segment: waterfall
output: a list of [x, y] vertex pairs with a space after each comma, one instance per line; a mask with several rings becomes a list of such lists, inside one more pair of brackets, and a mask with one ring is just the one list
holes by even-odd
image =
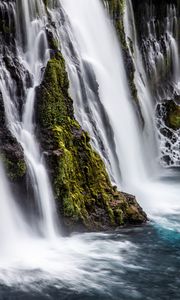
[[[160, 155], [159, 151], [158, 138], [156, 132], [156, 125], [155, 118], [154, 114], [155, 108], [153, 97], [149, 83], [143, 64], [143, 60], [138, 44], [134, 14], [132, 5], [131, 0], [127, 0], [126, 3], [124, 15], [124, 27], [126, 38], [126, 42], [132, 57], [135, 69], [135, 74], [134, 79], [135, 83], [138, 93], [138, 99], [140, 107], [144, 121], [143, 137], [143, 141], [146, 148], [146, 153], [148, 154], [146, 158], [149, 162], [149, 176], [153, 176], [152, 172], [153, 173], [157, 172], [157, 161]], [[133, 50], [131, 46], [131, 45], [133, 45]]]
[[31, 87], [27, 88], [27, 84], [25, 78], [22, 78], [23, 84], [23, 88], [25, 92], [24, 102], [21, 116], [17, 106], [18, 100], [16, 100], [16, 88], [15, 83], [3, 60], [0, 60], [0, 67], [1, 73], [0, 88], [3, 98], [7, 123], [10, 130], [13, 135], [21, 145], [24, 151], [24, 154], [35, 195], [40, 216], [40, 221], [38, 221], [39, 229], [44, 236], [51, 237], [55, 235], [56, 219], [55, 207], [53, 198], [53, 194], [49, 180], [36, 139], [34, 131], [34, 123], [33, 119], [34, 109], [35, 90], [42, 80], [43, 70], [49, 58], [48, 45], [45, 30], [45, 25], [47, 21], [44, 6], [42, 1], [31, 0], [27, 1], [22, 0], [17, 2], [14, 10], [16, 29], [16, 49], [21, 68], [24, 68], [30, 75]]
[[[180, 63], [178, 29], [178, 22], [177, 13], [175, 5], [169, 4], [165, 5], [165, 15], [163, 15], [164, 19], [156, 21], [156, 11], [153, 4], [149, 3], [147, 8], [144, 13], [147, 22], [142, 25], [141, 35], [139, 43], [142, 51], [140, 55], [139, 46], [137, 40], [137, 36], [135, 22], [134, 13], [131, 1], [127, 1], [124, 22], [126, 32], [127, 42], [131, 41], [134, 46], [132, 55], [133, 59], [136, 56], [134, 63], [136, 71], [135, 74], [136, 87], [138, 88], [139, 98], [141, 105], [151, 103], [148, 109], [149, 115], [149, 120], [151, 120], [154, 115], [155, 106], [151, 109], [153, 103], [170, 99], [174, 99], [174, 95], [179, 95]], [[159, 153], [158, 155], [163, 166], [167, 167], [180, 165], [180, 160], [179, 149], [180, 145], [179, 132], [177, 132], [168, 127], [163, 121], [164, 108], [159, 105], [156, 122], [152, 127], [151, 122], [147, 121], [147, 117], [145, 117], [146, 121], [146, 128], [148, 122], [150, 125], [147, 130], [151, 137], [151, 133], [154, 126], [155, 131], [158, 132], [159, 139], [158, 143]], [[151, 145], [153, 145], [150, 152], [151, 154], [155, 149], [154, 145], [157, 143], [152, 140]], [[145, 63], [146, 71], [144, 70], [143, 63]], [[147, 34], [143, 36], [142, 32], [147, 32]], [[131, 52], [131, 48], [129, 44], [129, 48]]]
[[[146, 66], [146, 70], [151, 80], [153, 85], [156, 85], [156, 90], [155, 95], [160, 99], [166, 99], [172, 96], [171, 87], [173, 87], [175, 92], [179, 93], [180, 64], [179, 45], [179, 35], [178, 31], [179, 23], [175, 4], [171, 4], [169, 3], [165, 4], [164, 15], [158, 18], [157, 12], [155, 8], [157, 6], [153, 2], [149, 2], [144, 8], [143, 16], [143, 20], [146, 20], [146, 22], [141, 22], [142, 29], [140, 29], [142, 34], [141, 39], [141, 47], [144, 61]], [[169, 83], [166, 89], [164, 86]], [[157, 10], [161, 10], [158, 7]]]
[[[4, 169], [1, 162], [0, 163], [0, 177], [1, 175], [0, 185], [1, 197], [0, 195], [1, 204], [0, 227], [0, 235], [1, 243], [0, 254], [3, 259], [8, 256], [12, 255], [15, 248], [13, 249], [20, 239], [22, 239], [25, 235], [27, 227], [24, 219], [20, 211], [20, 210], [15, 204], [13, 196], [10, 190], [10, 185], [9, 187], [8, 181], [5, 174]], [[8, 235], [7, 233], [8, 230]]]
[[[127, 24], [132, 30], [134, 46], [135, 50], [134, 59], [136, 70], [135, 78], [138, 90], [141, 108], [145, 124], [144, 131], [140, 126], [138, 118], [135, 112], [134, 105], [131, 100], [127, 82], [121, 50], [113, 27], [100, 1], [80, 0], [76, 3], [72, 0], [60, 0], [61, 12], [58, 16], [57, 10], [51, 10], [52, 18], [58, 29], [70, 79], [70, 89], [71, 95], [75, 102], [75, 107], [76, 115], [82, 126], [89, 131], [95, 147], [104, 157], [107, 169], [111, 168], [111, 173], [116, 184], [124, 190], [136, 195], [141, 204], [150, 214], [159, 213], [168, 213], [173, 210], [179, 209], [178, 197], [179, 189], [178, 184], [171, 178], [168, 182], [168, 177], [174, 176], [159, 166], [159, 145], [157, 138], [155, 123], [155, 115], [151, 92], [146, 77], [141, 56], [138, 48], [135, 28], [132, 13], [132, 7], [129, 1], [129, 12], [132, 22]], [[108, 129], [113, 131], [113, 139], [116, 161], [112, 155], [112, 150], [107, 140], [107, 133]], [[103, 153], [96, 140], [96, 135], [93, 130], [93, 126], [100, 135], [101, 143], [103, 146]], [[95, 97], [93, 97], [94, 85], [98, 94], [101, 106], [97, 105]], [[108, 123], [104, 126], [101, 110], [106, 113]], [[121, 172], [121, 177], [117, 171], [117, 164]], [[83, 85], [80, 80], [85, 73]], [[85, 115], [88, 109], [90, 117]], [[125, 22], [130, 22], [127, 18]], [[70, 43], [74, 47], [69, 47]]]
[[[129, 92], [127, 84], [121, 51], [119, 45], [114, 29], [100, 1], [96, 1], [90, 4], [90, 1], [79, 1], [76, 5], [71, 1], [61, 1], [63, 7], [70, 21], [72, 29], [69, 33], [74, 46], [77, 45], [76, 51], [78, 54], [79, 64], [82, 74], [84, 69], [90, 69], [93, 76], [98, 85], [97, 90], [100, 100], [102, 106], [110, 122], [101, 128], [102, 121], [98, 122], [101, 117], [101, 107], [92, 107], [93, 99], [87, 98], [86, 106], [88, 106], [91, 113], [96, 121], [97, 130], [101, 132], [102, 130], [107, 131], [110, 123], [114, 137], [115, 149], [122, 175], [122, 181], [114, 167], [115, 163], [111, 159], [111, 149], [108, 148], [107, 153], [108, 158], [111, 162], [113, 176], [117, 185], [127, 187], [128, 182], [133, 182], [134, 178], [138, 175], [136, 171], [138, 167], [142, 174], [146, 173], [143, 162], [144, 155], [141, 150], [140, 146], [141, 142], [139, 127], [133, 105], [130, 100]], [[78, 78], [77, 70], [69, 65], [70, 78], [72, 78], [71, 86], [72, 98], [78, 101], [75, 105], [77, 112], [80, 102], [79, 98], [83, 99], [82, 90], [75, 93], [75, 89]], [[62, 37], [64, 54], [67, 62], [72, 63], [71, 52], [68, 57], [66, 41]], [[80, 122], [84, 128], [93, 127], [90, 123], [87, 127], [85, 119], [81, 118]], [[92, 22], [89, 16], [89, 9], [91, 9], [91, 15], [94, 15], [96, 22]], [[87, 93], [91, 87], [86, 80], [86, 87]], [[137, 147], [133, 148], [137, 140]], [[81, 114], [82, 113], [77, 113], [77, 117]], [[93, 141], [96, 137], [93, 134]], [[108, 143], [103, 142], [108, 147]], [[81, 105], [80, 110], [84, 109]], [[105, 133], [101, 136], [107, 136]], [[68, 22], [64, 26], [68, 26]], [[127, 136], [129, 137], [127, 142]]]
[[[152, 218], [160, 217], [168, 229], [179, 231], [179, 222], [174, 221], [175, 226], [171, 226], [171, 219], [166, 223], [166, 214], [180, 213], [179, 193], [180, 195], [179, 179], [174, 170], [168, 170], [160, 166], [159, 157], [162, 145], [156, 126], [155, 103], [153, 93], [138, 42], [134, 13], [131, 0], [127, 0], [124, 19], [127, 42], [131, 39], [134, 51], [131, 53], [135, 69], [135, 79], [140, 107], [144, 121], [144, 128], [140, 122], [135, 103], [132, 99], [128, 84], [122, 52], [115, 30], [107, 12], [100, 0], [62, 0], [46, 1], [51, 3], [46, 9], [42, 0], [23, 0], [9, 1], [1, 0], [0, 5], [4, 7], [5, 14], [10, 13], [8, 20], [16, 34], [16, 38], [7, 46], [0, 42], [0, 99], [2, 95], [5, 112], [6, 125], [23, 150], [28, 172], [34, 193], [37, 211], [31, 223], [23, 213], [19, 203], [23, 203], [17, 200], [13, 194], [4, 169], [3, 162], [0, 162], [0, 270], [0, 283], [2, 290], [15, 286], [12, 298], [16, 298], [16, 291], [23, 288], [30, 298], [51, 298], [51, 285], [54, 299], [71, 297], [84, 299], [93, 297], [100, 299], [145, 299], [142, 289], [149, 295], [149, 289], [143, 288], [141, 278], [150, 273], [155, 264], [151, 256], [147, 256], [147, 240], [151, 245], [149, 252], [161, 252], [166, 245], [161, 239], [157, 245], [157, 231], [148, 226], [139, 230], [127, 229], [118, 233], [94, 233], [78, 234], [68, 237], [62, 237], [57, 231], [56, 213], [52, 189], [44, 161], [35, 135], [34, 112], [36, 88], [41, 84], [45, 68], [50, 57], [46, 33], [47, 24], [59, 43], [65, 60], [70, 81], [70, 93], [74, 102], [75, 115], [83, 128], [89, 132], [92, 145], [102, 156], [112, 181], [119, 188], [137, 196], [137, 199]], [[170, 6], [166, 37], [171, 40], [169, 53], [173, 53], [174, 65], [173, 81], [175, 85], [179, 80], [178, 65], [179, 61], [177, 40], [172, 33], [172, 18], [177, 25], [174, 7]], [[159, 59], [157, 65], [151, 48], [150, 57], [154, 71], [158, 78], [164, 59], [156, 42]], [[21, 85], [20, 88], [3, 58], [4, 54], [19, 73]], [[179, 283], [172, 275], [174, 266], [165, 264], [165, 269], [161, 268], [153, 269], [159, 273], [159, 283], [164, 270], [171, 270], [172, 286]], [[139, 291], [134, 282], [130, 284], [136, 273], [139, 284]], [[165, 248], [165, 254], [170, 253], [171, 248]], [[151, 25], [149, 29], [151, 34], [155, 34]], [[173, 251], [170, 261], [175, 261]], [[165, 257], [163, 251], [162, 256], [163, 263]], [[144, 245], [141, 249], [142, 236]], [[173, 244], [176, 254], [178, 249]], [[154, 231], [156, 236], [150, 238]], [[85, 297], [81, 297], [81, 293], [85, 293]]]

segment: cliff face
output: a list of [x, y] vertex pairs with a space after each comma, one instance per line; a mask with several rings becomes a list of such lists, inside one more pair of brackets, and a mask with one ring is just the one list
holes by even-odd
[[[44, 154], [51, 181], [53, 186], [58, 213], [64, 227], [67, 231], [80, 230], [104, 230], [127, 224], [140, 224], [146, 221], [146, 216], [136, 201], [134, 197], [117, 191], [116, 187], [112, 186], [103, 162], [100, 157], [92, 148], [89, 135], [84, 132], [74, 117], [73, 102], [68, 93], [69, 85], [68, 78], [65, 67], [65, 63], [52, 31], [54, 26], [49, 14], [48, 16], [49, 24], [46, 24], [51, 58], [48, 62], [46, 68], [42, 71], [44, 74], [41, 85], [36, 89], [35, 116], [36, 124], [36, 132], [41, 149]], [[21, 40], [17, 41], [16, 15], [16, 2], [12, 1], [2, 1], [0, 4], [0, 39], [1, 43], [0, 50], [2, 58], [0, 62], [3, 76], [7, 75], [10, 79], [14, 92], [11, 96], [17, 108], [21, 121], [22, 115], [23, 104], [26, 98], [26, 92], [32, 85], [30, 73], [21, 63], [17, 49], [17, 44], [21, 43], [24, 48], [26, 37], [23, 38], [23, 27], [21, 34]], [[9, 129], [4, 107], [5, 95], [0, 94], [0, 102], [1, 110], [0, 119], [1, 123], [0, 138], [0, 147], [1, 157], [5, 164], [8, 176], [20, 193], [31, 202], [33, 199], [33, 187], [27, 187], [30, 185], [28, 175], [27, 168], [22, 148]], [[51, 1], [45, 1], [45, 5], [52, 5]], [[12, 92], [12, 88], [7, 85], [8, 91]], [[23, 26], [23, 20], [21, 26]]]

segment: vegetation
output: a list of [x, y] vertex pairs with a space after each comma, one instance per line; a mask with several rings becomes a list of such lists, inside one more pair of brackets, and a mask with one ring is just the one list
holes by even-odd
[[89, 136], [80, 126], [74, 117], [73, 103], [68, 93], [69, 84], [64, 60], [60, 52], [56, 50], [53, 55], [46, 68], [43, 81], [40, 87], [37, 91], [37, 128], [42, 146], [45, 151], [54, 190], [59, 213], [63, 216], [63, 220], [64, 226], [70, 230], [77, 228], [92, 230], [105, 229], [130, 223], [136, 224], [144, 222], [146, 217], [133, 197], [119, 192], [111, 184], [103, 162], [99, 155], [92, 149]]
[[175, 130], [176, 130], [180, 129], [180, 106], [178, 105], [173, 101], [168, 101], [165, 106], [166, 106], [166, 114], [165, 121], [168, 126], [169, 127]]

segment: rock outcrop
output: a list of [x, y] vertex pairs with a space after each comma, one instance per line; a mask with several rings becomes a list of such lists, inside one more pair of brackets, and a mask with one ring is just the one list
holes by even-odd
[[117, 191], [117, 188], [112, 186], [103, 162], [99, 155], [92, 148], [89, 135], [83, 131], [79, 124], [74, 117], [73, 103], [68, 93], [69, 84], [64, 60], [61, 54], [57, 49], [53, 49], [53, 54], [51, 59], [47, 65], [42, 83], [37, 89], [36, 100], [36, 115], [37, 133], [46, 159], [47, 165], [52, 182], [59, 215], [60, 215], [64, 227], [67, 231], [78, 230], [108, 230], [120, 226], [130, 224], [142, 224], [148, 219], [133, 196]]

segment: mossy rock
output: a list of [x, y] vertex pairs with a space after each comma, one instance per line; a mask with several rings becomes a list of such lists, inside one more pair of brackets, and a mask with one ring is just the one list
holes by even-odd
[[176, 130], [180, 129], [180, 105], [176, 104], [172, 99], [171, 101], [167, 101], [164, 105], [166, 110], [165, 122], [167, 126], [175, 130]]
[[2, 95], [0, 91], [0, 125], [1, 123], [0, 132], [0, 158], [3, 162], [6, 170], [7, 175], [10, 180], [14, 182], [19, 181], [23, 178], [26, 173], [26, 163], [25, 163], [23, 150], [22, 148], [17, 141], [12, 135], [8, 128], [7, 128], [5, 116], [5, 110]]
[[[36, 110], [37, 132], [41, 142], [41, 145], [45, 153], [49, 172], [52, 182], [59, 215], [66, 230], [70, 231], [82, 229], [83, 230], [104, 230], [127, 224], [136, 223], [140, 224], [146, 221], [146, 216], [134, 199], [133, 205], [138, 207], [136, 212], [136, 216], [128, 213], [127, 209], [132, 209], [132, 204], [127, 200], [127, 196], [117, 191], [111, 184], [104, 164], [99, 155], [92, 148], [89, 135], [81, 128], [78, 122], [74, 119], [73, 103], [68, 93], [69, 83], [65, 67], [65, 63], [61, 53], [56, 51], [53, 58], [48, 62], [41, 86], [37, 90], [37, 105]], [[140, 211], [138, 216], [137, 211]]]
[[0, 158], [2, 161], [5, 167], [6, 171], [6, 173], [9, 179], [14, 182], [19, 180], [23, 177], [25, 176], [26, 172], [26, 165], [24, 160], [20, 158], [17, 161], [17, 156], [15, 160], [12, 156], [13, 155], [8, 156], [7, 153], [2, 153], [1, 155], [0, 153]]

